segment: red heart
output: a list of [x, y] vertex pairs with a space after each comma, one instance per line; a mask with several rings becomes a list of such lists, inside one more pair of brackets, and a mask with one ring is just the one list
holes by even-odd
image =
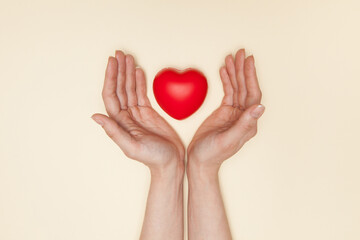
[[153, 86], [154, 95], [158, 103], [163, 110], [172, 117], [179, 120], [185, 119], [194, 113], [202, 104], [206, 95], [208, 86], [206, 78], [200, 71], [189, 68], [182, 71], [172, 68], [165, 68], [158, 72], [154, 79]]

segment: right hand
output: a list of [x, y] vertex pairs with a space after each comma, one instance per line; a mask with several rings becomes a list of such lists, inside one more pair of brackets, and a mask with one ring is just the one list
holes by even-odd
[[141, 68], [135, 68], [134, 58], [130, 55], [126, 55], [121, 51], [116, 51], [115, 57], [109, 57], [102, 94], [106, 110], [109, 116], [101, 114], [95, 114], [91, 117], [103, 127], [108, 136], [122, 149], [126, 156], [143, 163], [153, 170], [163, 169], [168, 166], [177, 166], [183, 169], [185, 151], [182, 143], [179, 137], [172, 127], [152, 108], [149, 100], [146, 94], [146, 83], [144, 73]]

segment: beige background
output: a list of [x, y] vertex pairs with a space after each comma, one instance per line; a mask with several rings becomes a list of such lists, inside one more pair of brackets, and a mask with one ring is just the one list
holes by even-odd
[[[187, 145], [198, 125], [219, 105], [223, 94], [218, 71], [226, 55], [242, 47], [255, 56], [266, 111], [260, 122], [258, 135], [243, 147], [241, 151], [225, 163], [221, 171], [221, 185], [234, 239], [269, 240], [325, 239], [354, 240], [360, 238], [360, 218], [359, 89], [360, 85], [359, 60], [360, 51], [359, 42], [360, 4], [358, 0], [314, 1], [259, 0], [255, 1], [73, 1], [26, 1], [0, 0], [0, 240], [20, 240], [137, 239], [141, 228], [149, 182], [149, 171], [141, 164], [126, 158], [121, 151], [89, 117], [96, 112], [104, 112], [101, 91], [107, 58], [118, 48], [134, 55], [138, 64], [144, 68], [149, 86], [148, 93], [154, 108], [171, 123]], [[209, 91], [204, 104], [194, 115], [183, 121], [173, 120], [163, 112], [154, 100], [151, 85], [156, 72], [167, 66], [180, 68], [195, 67], [204, 72], [209, 81]]]

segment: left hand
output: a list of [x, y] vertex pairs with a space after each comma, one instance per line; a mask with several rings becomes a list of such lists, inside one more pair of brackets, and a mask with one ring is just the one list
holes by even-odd
[[236, 53], [235, 62], [232, 55], [227, 56], [225, 60], [225, 65], [220, 70], [220, 76], [222, 81], [225, 94], [220, 107], [218, 108], [204, 121], [195, 134], [188, 148], [188, 166], [195, 166], [213, 169], [216, 173], [223, 161], [235, 154], [244, 144], [256, 134], [257, 130], [257, 119], [261, 116], [264, 111], [264, 107], [260, 103], [262, 95], [259, 86], [255, 69], [253, 56], [245, 57], [245, 50], [241, 49]]

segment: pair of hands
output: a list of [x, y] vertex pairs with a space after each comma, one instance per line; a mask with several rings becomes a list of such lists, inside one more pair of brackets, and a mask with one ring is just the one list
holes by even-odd
[[[109, 57], [102, 94], [108, 116], [101, 114], [95, 114], [91, 117], [103, 127], [109, 137], [122, 149], [126, 156], [141, 162], [148, 166], [152, 172], [161, 172], [169, 168], [184, 169], [185, 148], [179, 136], [175, 131], [152, 107], [146, 93], [146, 82], [143, 70], [136, 66], [133, 56], [125, 54], [121, 51], [116, 51], [115, 57]], [[264, 107], [260, 104], [261, 98], [261, 93], [257, 79], [253, 56], [245, 57], [245, 50], [241, 49], [236, 52], [235, 59], [229, 54], [225, 59], [225, 66], [220, 68], [220, 75], [224, 90], [224, 96], [221, 104], [199, 127], [187, 149], [188, 166], [204, 167], [211, 170], [218, 170], [222, 162], [233, 155], [250, 139], [257, 133], [257, 120], [264, 111]]]

